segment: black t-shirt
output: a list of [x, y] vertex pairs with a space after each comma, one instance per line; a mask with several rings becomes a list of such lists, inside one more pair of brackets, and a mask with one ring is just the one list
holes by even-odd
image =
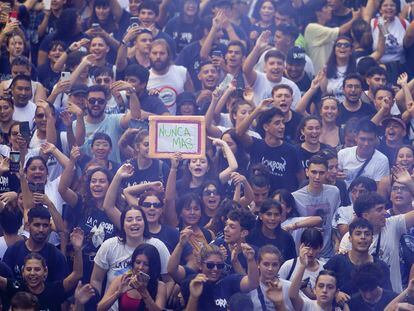
[[16, 175], [9, 172], [6, 172], [0, 176], [0, 193], [2, 193], [11, 191], [18, 192], [20, 188], [20, 182]]
[[148, 92], [146, 92], [140, 96], [139, 99], [141, 107], [141, 109], [147, 112], [148, 112], [159, 115], [166, 113], [168, 111], [164, 104], [158, 96], [152, 95], [148, 95]]
[[151, 182], [160, 181], [165, 185], [168, 177], [169, 172], [169, 168], [167, 164], [163, 161], [156, 159], [152, 159], [152, 164], [146, 169], [142, 170], [138, 168], [137, 161], [136, 159], [131, 159], [130, 162], [134, 168], [134, 172], [132, 176], [128, 178], [123, 181], [123, 188], [134, 185]]
[[250, 146], [251, 164], [261, 163], [269, 168], [271, 174], [270, 178], [271, 182], [271, 191], [284, 188], [290, 191], [295, 191], [298, 186], [298, 181], [295, 175], [303, 168], [300, 162], [296, 148], [292, 145], [284, 142], [279, 147], [271, 147], [267, 145], [263, 139], [253, 138], [253, 144]]
[[[46, 281], [51, 282], [55, 281], [62, 280], [68, 275], [66, 258], [55, 246], [47, 242], [44, 247], [38, 253], [45, 259], [48, 270], [48, 275]], [[21, 278], [21, 270], [24, 264], [24, 258], [31, 252], [26, 246], [25, 241], [18, 241], [7, 249], [3, 258], [3, 262], [7, 264], [11, 268], [13, 273], [13, 277], [19, 279]]]
[[332, 27], [339, 27], [352, 19], [352, 10], [351, 10], [346, 14], [341, 16], [332, 14], [331, 20], [329, 22], [329, 26]]
[[[348, 254], [340, 254], [332, 256], [324, 266], [325, 269], [330, 270], [335, 272], [337, 279], [338, 287], [341, 291], [346, 293], [350, 295], [354, 294], [358, 292], [358, 290], [352, 281], [351, 276], [356, 267], [350, 260]], [[381, 285], [382, 288], [392, 290], [390, 278], [390, 271], [388, 265], [384, 262], [374, 257], [374, 263], [376, 263], [383, 272], [383, 282]]]
[[297, 134], [297, 130], [302, 118], [302, 116], [298, 113], [294, 111], [292, 111], [292, 115], [291, 119], [287, 122], [285, 122], [285, 127], [284, 140], [287, 142], [292, 144], [295, 143]]
[[202, 35], [202, 32], [200, 28], [200, 24], [197, 18], [192, 24], [188, 24], [184, 22], [182, 16], [178, 15], [169, 20], [166, 25], [164, 31], [169, 35], [170, 35], [175, 42], [176, 46], [177, 53], [181, 52], [184, 47], [197, 40], [201, 39]]
[[302, 165], [305, 169], [308, 167], [308, 162], [310, 158], [318, 153], [323, 150], [328, 149], [332, 149], [332, 147], [322, 143], [320, 143], [320, 150], [314, 153], [306, 150], [300, 145], [296, 146], [298, 147], [298, 155]]
[[[38, 294], [31, 293], [38, 298], [39, 306], [39, 311], [54, 311], [61, 310], [60, 305], [64, 302], [67, 297], [63, 285], [63, 280], [50, 283], [45, 283], [45, 287], [42, 293]], [[30, 292], [27, 286], [21, 281], [13, 279], [8, 278], [5, 292], [7, 297], [12, 298], [16, 293], [24, 291], [25, 292]]]
[[[227, 302], [232, 295], [240, 291], [240, 283], [243, 277], [242, 275], [236, 274], [231, 274], [214, 283], [210, 282], [205, 282], [203, 285], [203, 291], [198, 301], [198, 306], [197, 310], [202, 311], [227, 311]], [[197, 275], [190, 275], [183, 283], [182, 288], [182, 292], [184, 300], [187, 304], [190, 294], [189, 287], [190, 282]]]
[[275, 230], [276, 234], [276, 239], [271, 239], [267, 237], [263, 234], [260, 226], [255, 227], [247, 237], [246, 242], [259, 248], [263, 246], [268, 244], [276, 246], [281, 252], [284, 260], [288, 260], [296, 257], [296, 250], [295, 243], [291, 235], [287, 232], [279, 227]]
[[375, 115], [377, 111], [376, 110], [374, 106], [369, 104], [363, 103], [362, 104], [359, 110], [353, 112], [349, 111], [344, 107], [343, 103], [340, 103], [338, 106], [339, 111], [339, 115], [337, 119], [337, 124], [340, 126], [345, 124], [350, 118], [354, 117], [359, 118], [368, 117], [370, 118]]
[[55, 72], [51, 69], [50, 64], [49, 62], [46, 63], [41, 65], [37, 67], [37, 70], [39, 82], [41, 82], [44, 87], [50, 92], [53, 90], [54, 85], [58, 82], [60, 78], [60, 74], [59, 72]]
[[[299, 89], [302, 95], [307, 91], [308, 91], [311, 85], [311, 78], [309, 78], [308, 73], [307, 75], [305, 71], [305, 73], [301, 79], [299, 81], [295, 82]], [[288, 77], [285, 75], [286, 78], [290, 78]]]
[[378, 302], [373, 305], [366, 302], [362, 297], [360, 293], [358, 293], [351, 297], [351, 299], [348, 303], [348, 305], [350, 309], [350, 311], [362, 311], [360, 310], [369, 311], [383, 311], [386, 307], [398, 294], [389, 290], [384, 290], [381, 298]]

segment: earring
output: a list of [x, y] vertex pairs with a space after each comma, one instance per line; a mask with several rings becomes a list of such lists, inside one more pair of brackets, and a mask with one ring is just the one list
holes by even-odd
[[305, 139], [305, 137], [302, 133], [299, 138], [300, 141], [304, 141]]

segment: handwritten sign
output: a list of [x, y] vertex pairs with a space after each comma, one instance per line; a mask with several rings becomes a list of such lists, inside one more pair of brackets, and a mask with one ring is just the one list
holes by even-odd
[[172, 158], [175, 152], [181, 152], [184, 158], [199, 158], [205, 156], [206, 135], [205, 124], [205, 120], [203, 116], [149, 116], [149, 156], [153, 158]]

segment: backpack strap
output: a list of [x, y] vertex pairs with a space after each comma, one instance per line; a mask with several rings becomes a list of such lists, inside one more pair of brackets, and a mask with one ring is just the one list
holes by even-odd
[[292, 266], [290, 270], [286, 279], [286, 280], [290, 280], [290, 279], [292, 275], [294, 270], [297, 263], [297, 257], [295, 257], [293, 261]]

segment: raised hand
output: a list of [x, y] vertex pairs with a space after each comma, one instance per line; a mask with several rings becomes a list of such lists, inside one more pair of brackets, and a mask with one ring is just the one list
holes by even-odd
[[77, 302], [82, 305], [86, 304], [95, 294], [95, 290], [94, 289], [89, 283], [82, 285], [82, 283], [83, 282], [79, 281], [77, 287], [76, 287], [74, 296], [76, 301]]
[[248, 261], [251, 260], [255, 260], [255, 251], [249, 244], [245, 243], [241, 243], [241, 246], [242, 252], [244, 256]]
[[80, 158], [81, 154], [80, 147], [76, 146], [73, 146], [70, 153], [70, 161], [71, 159], [74, 163], [75, 162]]
[[127, 95], [131, 95], [134, 91], [135, 93], [135, 88], [129, 83], [128, 82], [119, 80], [113, 83], [112, 84], [110, 88], [111, 90], [111, 92], [119, 92], [123, 90], [127, 91]]
[[300, 263], [306, 267], [308, 267], [309, 263], [308, 255], [310, 248], [304, 244], [303, 243], [300, 245], [299, 254]]
[[252, 104], [253, 104], [254, 93], [252, 88], [250, 86], [246, 86], [248, 87], [245, 87], [243, 94], [243, 99], [248, 102]]
[[84, 233], [82, 229], [78, 227], [75, 227], [70, 235], [70, 241], [72, 245], [75, 250], [81, 250], [83, 244], [84, 238]]
[[180, 152], [176, 152], [171, 159], [171, 168], [173, 169], [177, 169], [181, 160], [182, 160], [182, 153]]
[[83, 110], [76, 104], [72, 102], [68, 102], [67, 111], [73, 115], [78, 116], [82, 116], [83, 114]]
[[269, 42], [271, 34], [272, 33], [268, 30], [262, 32], [258, 38], [255, 46], [261, 50], [262, 51], [268, 48], [269, 46]]
[[190, 238], [194, 233], [194, 232], [191, 228], [191, 226], [188, 226], [181, 230], [180, 235], [179, 242], [181, 245], [185, 245], [189, 240]]
[[395, 181], [402, 184], [407, 184], [412, 182], [412, 179], [407, 169], [406, 169], [402, 167], [394, 166], [392, 169], [392, 174], [394, 178]]
[[129, 163], [125, 163], [119, 168], [116, 174], [122, 178], [127, 178], [132, 177], [134, 173], [134, 169], [133, 165]]
[[401, 73], [397, 80], [397, 84], [402, 87], [406, 85], [407, 85], [408, 81], [408, 76], [406, 72]]
[[233, 263], [237, 262], [238, 258], [238, 256], [242, 250], [241, 246], [239, 244], [235, 244], [233, 245], [229, 245], [230, 252], [231, 258], [231, 262]]
[[240, 174], [241, 173], [234, 172], [232, 174], [231, 172], [230, 178], [233, 184], [236, 185], [241, 184], [245, 184], [247, 180], [245, 176]]
[[198, 274], [190, 283], [189, 287], [190, 291], [190, 295], [191, 295], [194, 297], [200, 297], [203, 291], [203, 285], [208, 279], [206, 275], [204, 274]]
[[41, 144], [40, 150], [43, 154], [47, 155], [51, 154], [56, 150], [56, 146], [54, 144], [47, 142], [45, 142]]
[[210, 136], [207, 138], [211, 140], [213, 145], [215, 146], [222, 147], [226, 146], [228, 144], [223, 140], [218, 138], [210, 137]]
[[89, 44], [90, 40], [86, 38], [84, 38], [80, 40], [73, 43], [69, 46], [69, 50], [72, 51], [77, 51], [82, 47], [88, 44]]
[[1, 157], [0, 162], [0, 175], [1, 175], [9, 171], [10, 169], [10, 159], [6, 157]]
[[118, 291], [121, 295], [122, 294], [126, 292], [131, 288], [130, 284], [132, 276], [131, 274], [125, 273], [127, 274], [123, 274], [121, 278], [121, 281], [118, 287]]
[[256, 109], [258, 109], [260, 113], [261, 112], [264, 112], [273, 108], [273, 100], [272, 98], [269, 98], [262, 100], [260, 104], [259, 105]]
[[150, 189], [158, 193], [163, 193], [164, 191], [163, 183], [161, 181], [158, 181], [149, 183], [148, 184], [149, 189]]
[[271, 282], [272, 281], [267, 282], [268, 289], [266, 291], [266, 296], [273, 304], [278, 305], [282, 303], [284, 303], [283, 290], [282, 286], [279, 280], [275, 280], [277, 281]]

